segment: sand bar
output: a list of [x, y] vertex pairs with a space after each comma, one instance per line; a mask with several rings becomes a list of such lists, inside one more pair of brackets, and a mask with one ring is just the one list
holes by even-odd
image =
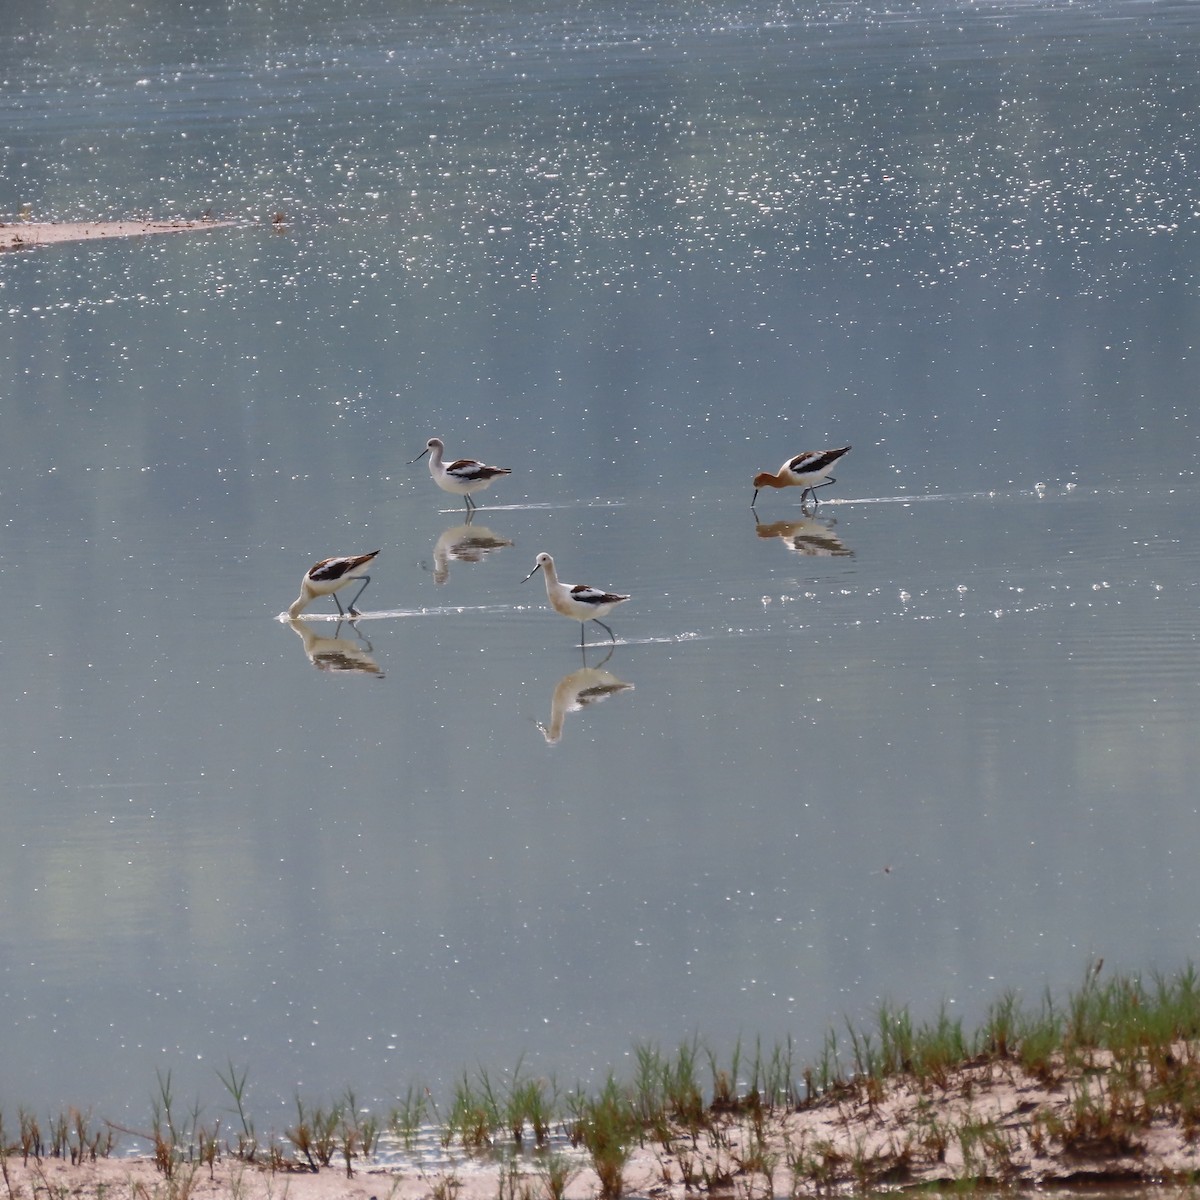
[[168, 220], [162, 221], [138, 220], [69, 222], [42, 222], [28, 221], [0, 222], [0, 250], [26, 249], [49, 245], [114, 238], [127, 238], [172, 233], [201, 232], [236, 225], [234, 220], [205, 218], [193, 220]]

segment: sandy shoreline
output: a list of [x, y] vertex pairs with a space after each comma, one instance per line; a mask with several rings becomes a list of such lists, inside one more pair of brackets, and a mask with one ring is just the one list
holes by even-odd
[[[677, 1200], [704, 1192], [746, 1200], [986, 1185], [1021, 1191], [1177, 1188], [1192, 1184], [1200, 1171], [1196, 1129], [1190, 1120], [1122, 1120], [1118, 1080], [1100, 1051], [1084, 1069], [1046, 1082], [1026, 1073], [1015, 1061], [993, 1059], [965, 1065], [934, 1086], [907, 1078], [846, 1086], [819, 1102], [793, 1111], [709, 1113], [701, 1127], [648, 1133], [630, 1153], [623, 1172], [624, 1195]], [[269, 1169], [224, 1155], [213, 1166], [179, 1163], [169, 1181], [149, 1159], [111, 1158], [76, 1165], [58, 1158], [24, 1162], [18, 1153], [5, 1159], [8, 1200], [100, 1200], [205, 1197], [220, 1200], [487, 1200], [596, 1200], [601, 1194], [600, 1180], [583, 1150], [565, 1150], [557, 1158], [569, 1164], [564, 1188], [552, 1189], [546, 1162], [533, 1153], [515, 1157], [515, 1167], [506, 1166], [500, 1154], [455, 1155], [451, 1166], [385, 1165], [354, 1160], [351, 1178], [339, 1163], [323, 1170]]]
[[126, 238], [175, 233], [200, 232], [234, 226], [236, 222], [225, 219], [202, 218], [195, 220], [140, 221], [136, 220], [71, 222], [46, 222], [26, 221], [0, 222], [0, 251], [34, 248], [49, 245], [114, 238]]

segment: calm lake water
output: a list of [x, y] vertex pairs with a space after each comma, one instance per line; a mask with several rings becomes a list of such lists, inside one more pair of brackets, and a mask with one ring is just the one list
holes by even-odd
[[[1200, 956], [1200, 553], [1196, 536], [1200, 439], [1200, 8], [1191, 3], [633, 3], [216, 3], [71, 6], [16, 0], [0, 50], [4, 220], [217, 214], [238, 219], [232, 230], [14, 252], [0, 259], [0, 565], [6, 618], [1, 636], [0, 1109], [76, 1104], [139, 1121], [167, 1070], [179, 1095], [222, 1105], [218, 1070], [246, 1068], [250, 1107], [276, 1121], [297, 1091], [385, 1103], [411, 1086], [523, 1065], [570, 1083], [624, 1070], [637, 1042], [792, 1040], [806, 1059], [845, 1018], [866, 1024], [882, 1000], [975, 1021], [1004, 988], [1067, 990], [1100, 955], [1108, 970], [1169, 971]], [[315, 559], [379, 549], [360, 624], [279, 620]], [[578, 625], [550, 612], [540, 575], [520, 583], [545, 549], [566, 578], [633, 594], [580, 653]], [[764, 492], [751, 512], [751, 477], [801, 450], [853, 444], [815, 514], [792, 491]], [[471, 522], [415, 458], [433, 434], [458, 454], [509, 467]]]

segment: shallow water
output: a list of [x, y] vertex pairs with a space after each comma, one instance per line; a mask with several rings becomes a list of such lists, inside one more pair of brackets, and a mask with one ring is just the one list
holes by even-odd
[[[1072, 987], [1094, 956], [1115, 969], [1168, 971], [1197, 954], [1197, 455], [1196, 12], [1189, 4], [831, 6], [803, 14], [772, 4], [592, 7], [483, 4], [455, 14], [360, 0], [335, 18], [316, 5], [116, 8], [84, 29], [26, 3], [24, 33], [0, 48], [10, 194], [38, 219], [215, 212], [245, 220], [236, 231], [44, 249], [0, 258], [4, 639], [0, 980], [6, 1105], [92, 1104], [105, 1114], [142, 1112], [168, 1069], [179, 1092], [220, 1104], [219, 1069], [246, 1066], [252, 1106], [287, 1104], [296, 1088], [383, 1100], [477, 1067], [543, 1069], [571, 1082], [623, 1065], [636, 1041], [787, 1039], [809, 1057], [844, 1017], [866, 1023], [881, 999], [978, 1018], [1002, 988]], [[328, 599], [298, 629], [278, 620], [314, 559], [381, 548], [357, 630], [327, 620]], [[565, 577], [633, 593], [580, 656], [578, 627], [550, 613], [539, 577], [520, 583], [546, 549]], [[434, 433], [457, 453], [512, 467], [472, 520], [411, 461]], [[764, 492], [752, 514], [750, 478], [802, 449], [853, 443], [816, 513], [800, 511], [796, 492]]]

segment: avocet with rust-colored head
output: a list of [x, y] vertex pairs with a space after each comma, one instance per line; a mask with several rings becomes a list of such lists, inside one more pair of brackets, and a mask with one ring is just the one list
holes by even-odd
[[804, 452], [785, 461], [777, 473], [762, 472], [755, 476], [753, 483], [755, 490], [752, 504], [754, 508], [759, 490], [764, 487], [783, 488], [794, 486], [802, 486], [801, 505], [809, 495], [817, 504], [816, 488], [830, 485], [837, 481], [828, 474], [836, 462], [850, 450], [852, 446], [845, 446], [841, 448]]

